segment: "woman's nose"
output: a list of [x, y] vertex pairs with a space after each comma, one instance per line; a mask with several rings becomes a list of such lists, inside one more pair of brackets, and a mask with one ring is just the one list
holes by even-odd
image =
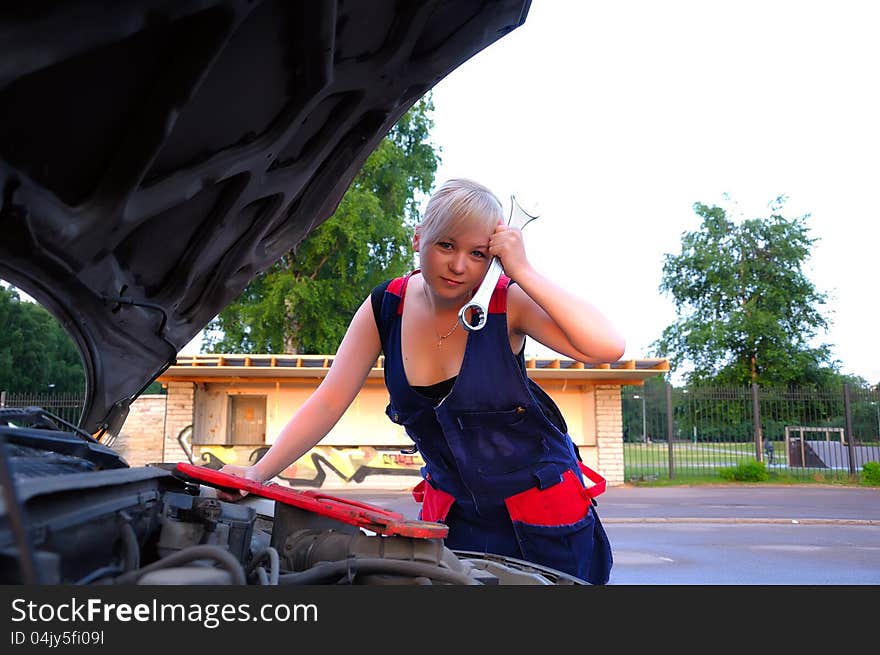
[[450, 271], [459, 274], [463, 273], [465, 270], [466, 254], [457, 254], [450, 259], [449, 264]]

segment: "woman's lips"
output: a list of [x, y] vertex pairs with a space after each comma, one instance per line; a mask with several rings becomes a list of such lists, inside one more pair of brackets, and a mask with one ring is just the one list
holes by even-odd
[[452, 280], [441, 276], [441, 280], [445, 282], [447, 286], [453, 287], [457, 287], [463, 284], [463, 282], [461, 281]]

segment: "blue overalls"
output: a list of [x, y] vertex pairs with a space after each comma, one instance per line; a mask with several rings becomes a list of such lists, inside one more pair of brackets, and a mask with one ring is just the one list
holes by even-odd
[[437, 404], [413, 389], [406, 380], [401, 353], [401, 315], [409, 275], [390, 281], [384, 293], [377, 322], [385, 356], [384, 374], [391, 401], [386, 411], [392, 421], [403, 426], [424, 458], [423, 481], [413, 492], [422, 503], [421, 520], [446, 522], [450, 530], [444, 545], [453, 550], [500, 554], [544, 565], [596, 584], [607, 584], [612, 564], [611, 547], [583, 481], [584, 471], [594, 480], [605, 481], [580, 463], [575, 447], [564, 426], [550, 420], [547, 407], [559, 413], [552, 401], [526, 374], [523, 355], [514, 356], [510, 349], [506, 318], [507, 288], [511, 280], [502, 275], [492, 297], [485, 327], [469, 334], [461, 368], [450, 393]]

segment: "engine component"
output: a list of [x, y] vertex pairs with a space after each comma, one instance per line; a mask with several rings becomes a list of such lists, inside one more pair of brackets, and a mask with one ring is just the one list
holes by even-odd
[[253, 508], [220, 501], [215, 498], [196, 497], [181, 493], [167, 493], [164, 498], [164, 505], [161, 520], [162, 525], [157, 546], [157, 552], [160, 557], [164, 557], [193, 545], [216, 545], [227, 549], [243, 564], [248, 560], [256, 512]]
[[228, 570], [203, 566], [189, 566], [187, 567], [171, 567], [146, 573], [136, 583], [140, 585], [176, 585], [180, 586], [195, 585], [226, 585], [233, 584], [235, 580]]
[[281, 568], [289, 572], [279, 576], [278, 584], [333, 584], [337, 583], [381, 585], [398, 584], [446, 584], [469, 585], [497, 582], [491, 573], [475, 572], [475, 568], [461, 561], [444, 545], [442, 540], [365, 533], [353, 525], [299, 508], [276, 502], [272, 546], [280, 552]]

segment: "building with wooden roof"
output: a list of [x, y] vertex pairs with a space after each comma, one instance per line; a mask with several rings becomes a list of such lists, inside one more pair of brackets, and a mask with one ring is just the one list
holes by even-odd
[[[250, 464], [263, 455], [286, 421], [319, 385], [332, 364], [333, 356], [299, 355], [202, 355], [182, 356], [157, 379], [167, 390], [167, 395], [144, 398], [144, 404], [164, 405], [164, 413], [152, 408], [153, 422], [162, 414], [162, 443], [145, 444], [125, 454], [132, 463], [147, 461], [190, 461], [216, 467], [225, 463]], [[297, 486], [343, 487], [348, 484], [408, 488], [417, 482], [422, 461], [402, 427], [391, 422], [384, 413], [389, 398], [384, 383], [384, 357], [378, 358], [360, 393], [333, 429], [316, 447], [285, 470], [277, 481]], [[610, 486], [624, 481], [622, 421], [620, 387], [639, 384], [670, 369], [666, 359], [628, 359], [609, 364], [591, 365], [564, 358], [532, 358], [527, 359], [527, 373], [552, 397], [562, 411], [570, 433], [585, 463], [605, 476]], [[137, 443], [138, 415], [146, 414], [135, 404], [121, 436], [131, 424], [129, 443]]]

